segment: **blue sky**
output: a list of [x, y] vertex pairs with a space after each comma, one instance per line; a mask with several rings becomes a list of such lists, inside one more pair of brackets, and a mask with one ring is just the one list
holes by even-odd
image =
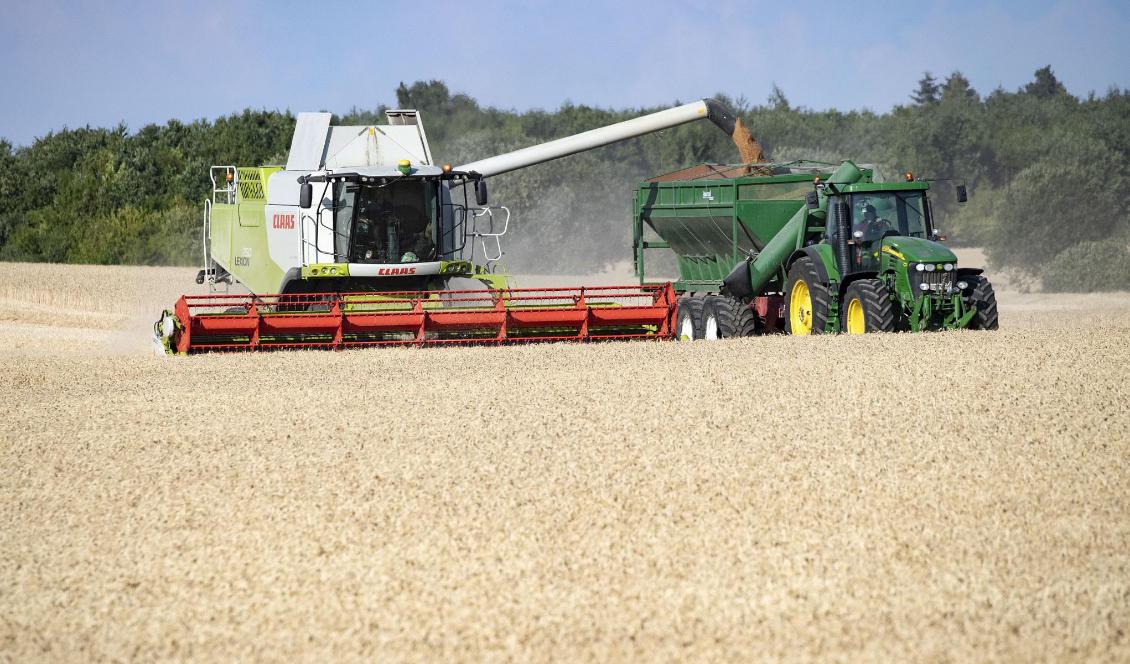
[[1050, 64], [1072, 94], [1130, 87], [1130, 3], [1104, 0], [1001, 2], [866, 2], [849, 4], [778, 2], [582, 2], [240, 2], [113, 2], [4, 0], [0, 5], [0, 91], [0, 135], [20, 146], [63, 126], [110, 126], [124, 121], [131, 130], [170, 119], [212, 118], [245, 108], [340, 111], [394, 102], [397, 82], [437, 78], [489, 105], [513, 109], [556, 108], [564, 101], [609, 107], [635, 107], [696, 99], [720, 91], [761, 104], [776, 82], [795, 106], [885, 111], [906, 101], [924, 69], [940, 76], [961, 69], [980, 92], [1021, 87], [1043, 65]]

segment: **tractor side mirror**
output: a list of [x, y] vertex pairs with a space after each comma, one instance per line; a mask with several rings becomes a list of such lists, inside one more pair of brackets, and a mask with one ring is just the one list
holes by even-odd
[[806, 205], [809, 210], [814, 210], [819, 208], [819, 194], [815, 191], [811, 191], [806, 193], [805, 197]]
[[303, 209], [308, 209], [312, 206], [313, 188], [311, 183], [306, 182], [300, 185], [299, 200], [299, 206]]
[[476, 201], [479, 206], [485, 206], [488, 202], [488, 192], [486, 182], [482, 179], [477, 179], [475, 187], [476, 197]]
[[967, 202], [968, 198], [967, 189], [966, 185], [962, 184], [963, 185], [957, 185], [955, 188], [956, 199], [958, 203], [963, 203]]

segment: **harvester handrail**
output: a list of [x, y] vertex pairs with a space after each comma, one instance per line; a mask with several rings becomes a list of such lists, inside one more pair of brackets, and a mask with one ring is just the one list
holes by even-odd
[[[495, 206], [484, 206], [473, 209], [471, 236], [478, 238], [482, 248], [484, 260], [489, 264], [501, 260], [503, 253], [501, 246], [501, 236], [507, 232], [511, 213], [508, 207], [499, 205]], [[495, 209], [505, 211], [505, 218], [502, 224], [502, 231], [494, 232], [494, 213]], [[478, 232], [478, 219], [487, 218], [490, 230], [489, 232]], [[492, 257], [486, 242], [487, 237], [494, 239], [496, 246], [496, 255]]]
[[[239, 176], [238, 169], [235, 165], [212, 165], [209, 170], [209, 175], [212, 185], [212, 204], [221, 203], [215, 199], [217, 194], [225, 194], [225, 199], [224, 204], [231, 204], [235, 203], [235, 194]], [[220, 168], [225, 172], [225, 181], [223, 187], [218, 187], [215, 176], [215, 171]], [[233, 179], [230, 182], [226, 180], [226, 176], [230, 173]]]
[[213, 268], [210, 253], [210, 225], [212, 201], [206, 197], [204, 208], [202, 237], [203, 253], [203, 268], [205, 271], [205, 278], [207, 279], [210, 270]]

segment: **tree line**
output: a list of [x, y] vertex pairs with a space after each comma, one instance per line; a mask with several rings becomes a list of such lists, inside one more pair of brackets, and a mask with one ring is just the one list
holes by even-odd
[[[992, 267], [1009, 267], [1053, 290], [1130, 289], [1130, 172], [1130, 92], [1118, 89], [1081, 98], [1070, 95], [1048, 66], [1021, 89], [980, 94], [959, 71], [939, 79], [926, 72], [905, 102], [886, 113], [795, 108], [778, 87], [763, 105], [716, 94], [739, 114], [775, 162], [808, 159], [835, 163], [844, 158], [874, 165], [889, 180], [906, 171], [940, 180], [934, 198], [939, 224], [955, 244], [984, 246]], [[152, 123], [132, 133], [127, 127], [63, 129], [19, 148], [0, 138], [0, 259], [82, 263], [195, 264], [199, 261], [202, 201], [210, 192], [209, 165], [284, 164], [295, 120], [291, 112], [247, 110], [214, 121]], [[705, 123], [695, 123], [491, 179], [491, 199], [514, 209], [506, 256], [511, 271], [593, 271], [629, 257], [631, 190], [644, 178], [704, 161], [725, 162], [737, 159], [730, 138]], [[601, 109], [568, 103], [553, 111], [515, 111], [486, 107], [436, 81], [418, 81], [396, 89], [396, 107], [420, 109], [436, 161], [460, 163], [568, 135], [661, 109]], [[384, 108], [354, 109], [334, 117], [337, 124], [383, 123]], [[970, 201], [959, 207], [945, 178], [968, 185]]]

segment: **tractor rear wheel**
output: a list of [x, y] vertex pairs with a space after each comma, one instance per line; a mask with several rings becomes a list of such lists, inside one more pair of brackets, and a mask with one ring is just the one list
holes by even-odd
[[969, 279], [972, 288], [972, 292], [966, 303], [975, 309], [975, 313], [967, 329], [990, 330], [997, 330], [999, 326], [999, 318], [994, 289], [987, 278], [976, 276]]
[[824, 333], [829, 311], [830, 294], [828, 286], [822, 282], [810, 258], [805, 257], [797, 260], [788, 271], [786, 298], [786, 329], [789, 334], [797, 335], [820, 334]]
[[736, 298], [725, 295], [714, 295], [707, 298], [705, 310], [712, 310], [717, 322], [718, 336], [722, 338], [731, 338], [751, 336], [756, 332], [756, 317], [753, 311], [747, 304]]
[[886, 283], [879, 279], [860, 279], [850, 284], [845, 292], [843, 311], [841, 315], [842, 329], [847, 334], [859, 334], [877, 332], [895, 332], [895, 309], [890, 296], [890, 291]]
[[676, 310], [676, 338], [680, 341], [689, 341], [702, 339], [702, 314], [704, 306], [704, 299], [687, 295], [678, 298]]

